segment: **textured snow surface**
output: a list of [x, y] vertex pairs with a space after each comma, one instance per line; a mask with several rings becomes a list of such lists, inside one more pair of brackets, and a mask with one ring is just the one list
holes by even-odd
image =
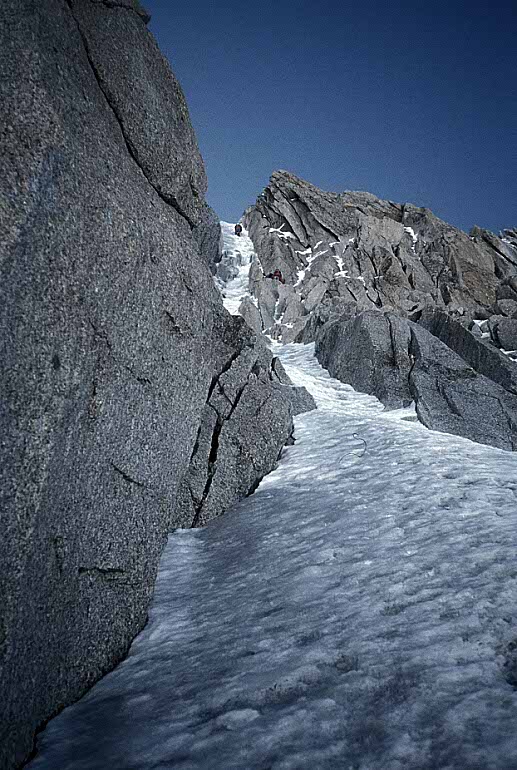
[[80, 701], [52, 721], [39, 740], [40, 753], [31, 770], [166, 770], [318, 770], [511, 770], [517, 768], [517, 690], [505, 679], [504, 650], [517, 636], [517, 455], [423, 428], [410, 409], [386, 412], [376, 400], [330, 378], [313, 357], [313, 346], [274, 346], [294, 382], [306, 385], [317, 399], [319, 409], [296, 418], [296, 444], [285, 451], [277, 469], [264, 480], [255, 494], [203, 530], [175, 531], [164, 551], [148, 626], [136, 639], [126, 660]]

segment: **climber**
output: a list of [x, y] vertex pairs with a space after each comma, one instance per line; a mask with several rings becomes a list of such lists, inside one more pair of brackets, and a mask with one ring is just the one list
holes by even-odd
[[283, 284], [285, 284], [285, 280], [282, 275], [281, 271], [278, 269], [276, 269], [273, 274], [272, 277], [277, 279], [278, 280]]
[[242, 232], [242, 225], [239, 223], [238, 222], [235, 226], [235, 234], [238, 236], [240, 236]]

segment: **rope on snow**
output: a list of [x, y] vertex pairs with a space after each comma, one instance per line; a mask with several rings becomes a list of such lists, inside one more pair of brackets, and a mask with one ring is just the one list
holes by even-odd
[[361, 437], [356, 433], [353, 433], [352, 436], [357, 439], [363, 442], [364, 446], [361, 451], [361, 454], [357, 454], [356, 450], [352, 450], [343, 454], [340, 458], [338, 462], [341, 462], [345, 456], [352, 455], [359, 457], [363, 457], [367, 450], [367, 443], [365, 439]]

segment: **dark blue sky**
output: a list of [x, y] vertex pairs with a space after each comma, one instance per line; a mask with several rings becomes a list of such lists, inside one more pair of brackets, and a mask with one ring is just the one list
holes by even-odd
[[494, 230], [517, 225], [517, 4], [498, 0], [481, 4], [452, 1], [447, 3], [335, 1], [306, 2], [201, 2], [173, 3], [169, 0], [142, 0], [153, 16], [150, 26], [184, 90], [207, 170], [209, 183], [208, 199], [221, 218], [235, 222], [263, 189], [272, 171], [282, 167], [329, 191], [366, 190], [386, 199], [429, 206], [438, 216], [465, 230], [476, 224]]

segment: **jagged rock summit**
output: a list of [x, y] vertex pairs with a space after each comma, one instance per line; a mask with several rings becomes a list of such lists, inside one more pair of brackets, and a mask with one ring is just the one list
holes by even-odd
[[[327, 193], [285, 171], [276, 171], [255, 205], [245, 212], [243, 220], [255, 245], [260, 262], [255, 265], [251, 283], [252, 292], [260, 301], [264, 328], [285, 341], [313, 340], [318, 325], [334, 315], [372, 309], [387, 309], [413, 319], [426, 307], [436, 307], [469, 319], [487, 318], [495, 312], [496, 301], [517, 299], [517, 243], [514, 231], [507, 231], [501, 239], [476, 227], [470, 236], [437, 218], [428, 209], [381, 200], [366, 192]], [[281, 286], [259, 280], [277, 268], [282, 272], [285, 284]]]
[[316, 355], [333, 376], [379, 398], [389, 409], [415, 403], [418, 418], [427, 426], [509, 450], [517, 449], [517, 363], [511, 359], [517, 357], [517, 239], [515, 230], [506, 230], [500, 237], [476, 227], [468, 235], [437, 218], [428, 209], [385, 201], [365, 192], [327, 193], [285, 171], [276, 171], [255, 204], [242, 217], [257, 252], [250, 271], [250, 292], [254, 301], [245, 298], [239, 310], [252, 326], [283, 342], [316, 342]]

